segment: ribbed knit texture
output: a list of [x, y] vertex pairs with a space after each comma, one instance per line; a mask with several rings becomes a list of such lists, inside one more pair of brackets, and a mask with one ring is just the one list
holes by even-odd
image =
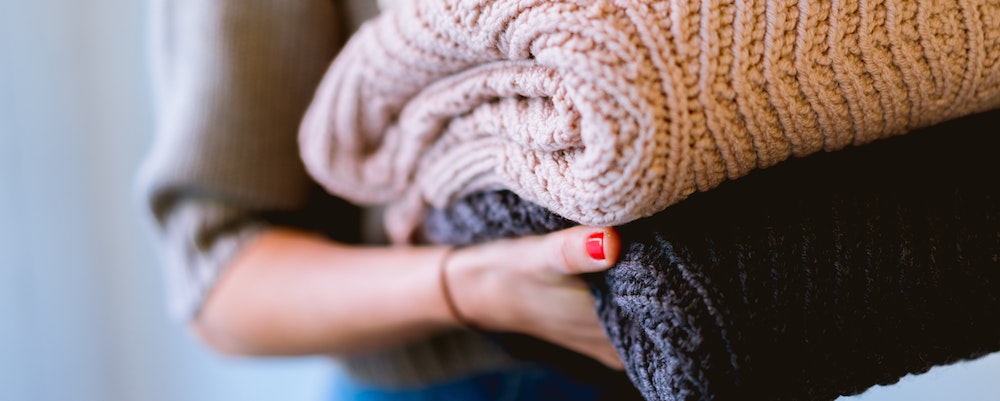
[[397, 241], [405, 239], [427, 203], [438, 207], [477, 191], [507, 189], [568, 219], [596, 225], [622, 224], [660, 211], [693, 193], [796, 156], [861, 144], [1000, 105], [1000, 2], [993, 0], [833, 0], [672, 0], [668, 1], [414, 0], [401, 3], [358, 31], [328, 71], [300, 131], [300, 146], [308, 171], [330, 191], [358, 203], [392, 203], [389, 231]]
[[[619, 263], [605, 275], [589, 277], [598, 299], [597, 310], [633, 382], [649, 400], [826, 400], [863, 391], [872, 385], [893, 383], [903, 375], [1000, 350], [1000, 186], [1000, 172], [994, 162], [1000, 139], [995, 133], [1000, 112], [968, 118], [923, 132], [859, 148], [792, 161], [695, 196], [655, 216], [623, 226], [624, 251]], [[468, 197], [428, 216], [424, 231], [432, 241], [464, 243], [554, 230], [574, 224], [508, 192], [488, 192]]]

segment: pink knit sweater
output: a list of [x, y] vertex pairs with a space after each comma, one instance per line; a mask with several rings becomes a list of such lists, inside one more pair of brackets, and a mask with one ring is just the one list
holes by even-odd
[[860, 144], [1000, 106], [1000, 0], [671, 0], [667, 1], [415, 0], [402, 3], [361, 28], [329, 69], [301, 126], [300, 146], [307, 169], [327, 190], [360, 204], [389, 204], [389, 233], [397, 240], [405, 240], [428, 205], [440, 206], [460, 196], [487, 189], [508, 189], [565, 217], [585, 224], [616, 225], [655, 213], [691, 194], [790, 158]]

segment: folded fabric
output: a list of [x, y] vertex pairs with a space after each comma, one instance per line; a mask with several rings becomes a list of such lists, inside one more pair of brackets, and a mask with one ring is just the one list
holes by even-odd
[[[873, 385], [893, 383], [906, 374], [1000, 350], [1000, 172], [995, 163], [1000, 112], [989, 113], [863, 147], [791, 161], [694, 196], [654, 216], [620, 227], [625, 247], [619, 263], [606, 274], [589, 278], [598, 299], [597, 310], [635, 385], [648, 400], [826, 400], [861, 392]], [[460, 244], [551, 231], [575, 224], [507, 191], [474, 194], [429, 214], [422, 232], [428, 241]]]
[[402, 241], [418, 223], [427, 204], [439, 206], [477, 191], [507, 189], [570, 220], [597, 225], [622, 224], [658, 212], [691, 194], [789, 158], [859, 144], [1000, 106], [1000, 3], [995, 0], [864, 0], [860, 1], [780, 0], [559, 1], [545, 0], [414, 0], [401, 3], [360, 29], [328, 70], [301, 128], [301, 152], [309, 172], [331, 192], [360, 204], [390, 203], [389, 232]]

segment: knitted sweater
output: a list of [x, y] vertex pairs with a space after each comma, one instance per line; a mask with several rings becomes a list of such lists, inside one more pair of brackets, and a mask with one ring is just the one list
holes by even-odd
[[[826, 400], [861, 392], [873, 385], [894, 383], [903, 375], [1000, 350], [1000, 187], [995, 158], [1000, 139], [995, 133], [1000, 112], [991, 112], [865, 147], [788, 162], [697, 195], [657, 215], [620, 227], [624, 243], [621, 261], [605, 275], [588, 278], [598, 298], [598, 312], [633, 381], [648, 400]], [[490, 192], [473, 195], [430, 214], [423, 232], [433, 242], [463, 243], [556, 230], [575, 224], [508, 192]], [[522, 340], [501, 339], [510, 348], [526, 347]]]
[[789, 158], [863, 143], [1000, 106], [1000, 3], [994, 0], [950, 0], [917, 2], [908, 0], [825, 1], [806, 0], [654, 0], [625, 2], [566, 0], [406, 0], [357, 32], [328, 71], [301, 130], [301, 150], [310, 174], [329, 191], [359, 203], [391, 203], [389, 229], [395, 240], [405, 240], [428, 204], [440, 207], [469, 193], [505, 188], [568, 219], [594, 225], [622, 224], [660, 211], [693, 193]]

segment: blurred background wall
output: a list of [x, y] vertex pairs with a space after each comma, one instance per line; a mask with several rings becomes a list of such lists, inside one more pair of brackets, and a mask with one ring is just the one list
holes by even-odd
[[[150, 142], [154, 117], [149, 96], [146, 50], [146, 3], [134, 0], [0, 0], [0, 401], [84, 401], [319, 400], [326, 386], [327, 365], [320, 359], [251, 360], [227, 359], [212, 355], [187, 336], [180, 325], [166, 318], [159, 266], [149, 244], [149, 231], [142, 226], [131, 186], [138, 165]], [[874, 389], [858, 398], [869, 401], [906, 400], [1000, 400], [1000, 354], [973, 362], [937, 369], [926, 375], [905, 378], [899, 385]]]
[[142, 225], [131, 181], [150, 142], [154, 118], [151, 108], [146, 51], [147, 6], [143, 0], [0, 0], [0, 401], [317, 400], [325, 388], [326, 363], [317, 359], [251, 361], [224, 359], [208, 353], [166, 317], [159, 266], [150, 245], [150, 231]]

